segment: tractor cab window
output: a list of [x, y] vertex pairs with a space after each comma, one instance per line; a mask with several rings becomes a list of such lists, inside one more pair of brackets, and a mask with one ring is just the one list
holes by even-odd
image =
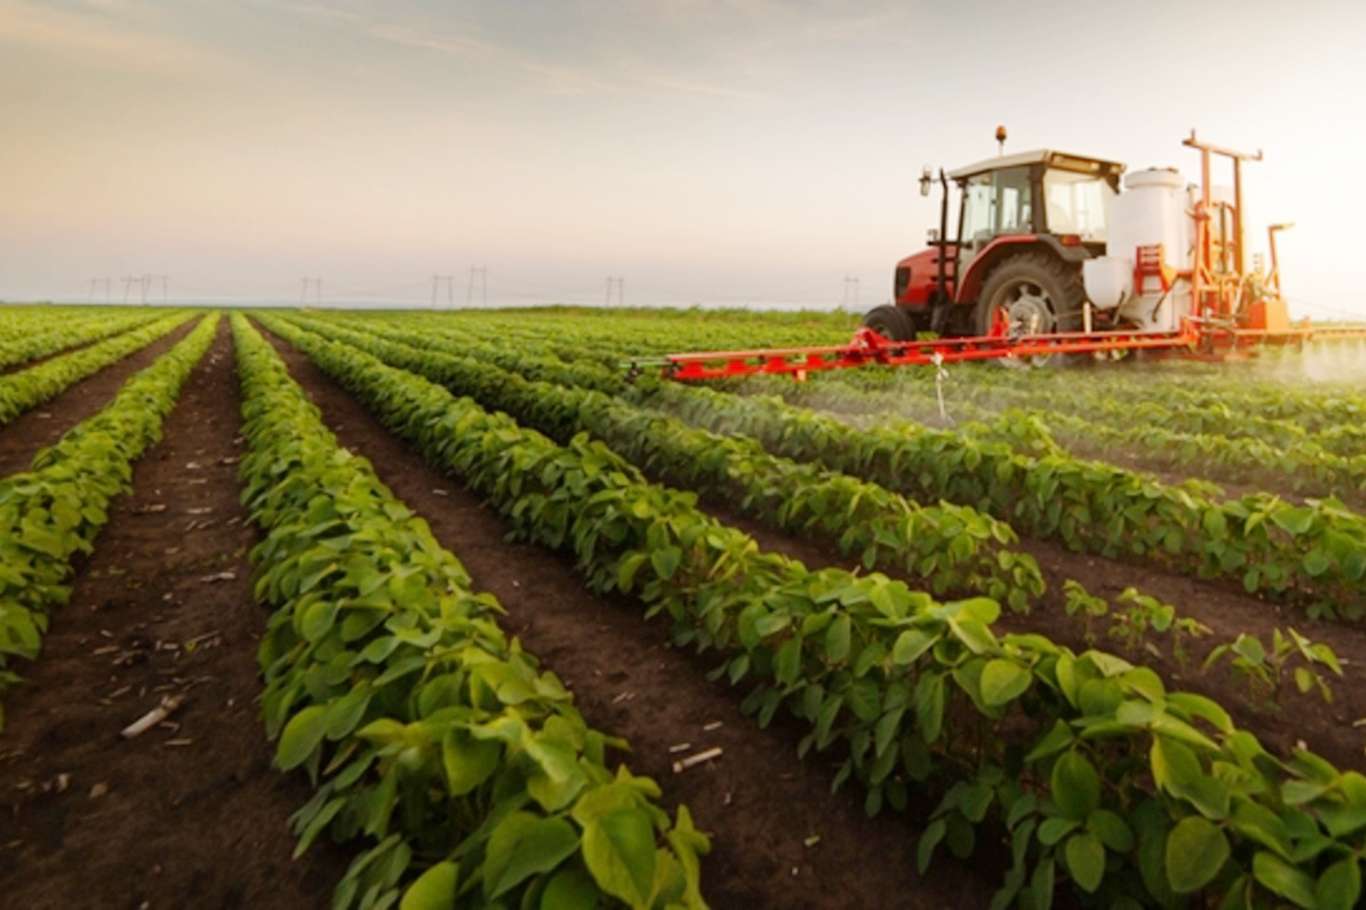
[[964, 205], [962, 219], [962, 237], [965, 244], [980, 247], [997, 235], [1033, 232], [1031, 182], [1028, 167], [1004, 169], [968, 178], [964, 187]]
[[1093, 175], [1049, 168], [1043, 176], [1043, 188], [1048, 232], [1055, 234], [1075, 234], [1089, 242], [1105, 242], [1107, 217], [1116, 192], [1105, 179]]

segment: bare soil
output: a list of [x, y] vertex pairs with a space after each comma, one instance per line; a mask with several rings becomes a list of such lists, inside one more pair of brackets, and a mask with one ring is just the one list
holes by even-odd
[[[688, 804], [700, 827], [714, 835], [714, 850], [702, 862], [708, 902], [715, 908], [986, 907], [1003, 866], [990, 862], [984, 875], [941, 856], [924, 879], [914, 873], [915, 818], [932, 807], [919, 806], [902, 818], [890, 813], [868, 820], [856, 787], [831, 795], [832, 764], [821, 759], [798, 761], [795, 747], [803, 731], [778, 721], [765, 732], [737, 709], [745, 691], [704, 679], [718, 660], [667, 647], [667, 624], [643, 620], [638, 602], [592, 594], [584, 588], [569, 559], [536, 547], [505, 542], [506, 527], [501, 518], [455, 480], [433, 469], [310, 362], [280, 339], [272, 339], [343, 445], [370, 460], [385, 484], [428, 521], [436, 537], [464, 563], [477, 588], [493, 592], [509, 613], [503, 624], [569, 686], [591, 725], [632, 742], [631, 768], [660, 782], [667, 805]], [[724, 749], [720, 759], [675, 775], [671, 768], [676, 759], [715, 746]]]
[[74, 384], [52, 399], [24, 413], [0, 429], [0, 478], [27, 469], [34, 456], [39, 450], [56, 442], [71, 428], [104, 408], [128, 379], [135, 373], [148, 366], [190, 332], [199, 320], [190, 318], [186, 323], [141, 349]]
[[[70, 604], [56, 613], [39, 660], [21, 669], [28, 682], [7, 697], [8, 725], [0, 741], [0, 904], [16, 908], [295, 908], [324, 906], [348, 859], [329, 844], [318, 844], [296, 863], [286, 819], [312, 795], [306, 779], [276, 771], [255, 703], [260, 689], [254, 652], [266, 613], [253, 602], [247, 549], [258, 539], [238, 502], [239, 407], [230, 336], [224, 321], [213, 347], [190, 377], [158, 443], [135, 465], [133, 493], [116, 500], [92, 558], [78, 571]], [[111, 376], [125, 376], [154, 355], [151, 348], [82, 384], [77, 398], [52, 405], [62, 420], [112, 393]], [[118, 732], [170, 695], [185, 699], [169, 721], [134, 739], [122, 739]]]

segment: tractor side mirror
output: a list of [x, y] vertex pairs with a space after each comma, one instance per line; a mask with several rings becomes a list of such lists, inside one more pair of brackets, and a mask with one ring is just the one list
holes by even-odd
[[923, 167], [919, 182], [920, 195], [923, 197], [929, 197], [932, 183], [932, 175], [929, 166]]
[[927, 232], [927, 243], [930, 245], [935, 245], [939, 243], [939, 231], [935, 228], [930, 228]]

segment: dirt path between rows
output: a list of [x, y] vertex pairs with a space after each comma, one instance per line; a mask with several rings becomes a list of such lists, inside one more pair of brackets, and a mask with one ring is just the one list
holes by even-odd
[[[1020, 546], [1038, 560], [1049, 588], [1045, 600], [1026, 616], [1005, 612], [997, 625], [1003, 631], [1041, 633], [1078, 651], [1088, 648], [1080, 621], [1066, 615], [1061, 594], [1064, 580], [1078, 579], [1089, 591], [1113, 603], [1128, 585], [1178, 606], [1178, 616], [1194, 617], [1212, 628], [1211, 635], [1189, 644], [1185, 667], [1172, 656], [1164, 638], [1155, 634], [1151, 639], [1163, 652], [1160, 658], [1148, 652], [1127, 655], [1116, 640], [1106, 637], [1106, 620], [1095, 621], [1096, 647], [1124, 655], [1159, 672], [1170, 686], [1212, 696], [1233, 714], [1239, 724], [1253, 731], [1269, 746], [1287, 754], [1300, 740], [1343, 768], [1362, 769], [1366, 730], [1352, 724], [1366, 715], [1366, 630], [1340, 623], [1308, 621], [1301, 612], [1246, 596], [1239, 596], [1194, 579], [1153, 570], [1145, 570], [1029, 540]], [[1282, 695], [1280, 710], [1272, 710], [1263, 699], [1250, 699], [1244, 682], [1227, 670], [1199, 671], [1204, 658], [1213, 645], [1232, 640], [1241, 632], [1258, 635], [1269, 645], [1273, 628], [1292, 626], [1313, 640], [1328, 642], [1343, 661], [1344, 678], [1333, 678], [1334, 704], [1324, 704], [1317, 695], [1301, 696], [1293, 690]], [[812, 567], [836, 566], [863, 571], [857, 556], [843, 557], [833, 544], [776, 531], [711, 499], [700, 504], [709, 514], [752, 535], [764, 549], [784, 553]], [[906, 573], [887, 573], [905, 580], [912, 588], [925, 589], [923, 580]]]
[[[7, 697], [8, 726], [0, 738], [0, 903], [14, 908], [298, 908], [324, 906], [347, 861], [337, 849], [321, 843], [295, 863], [286, 819], [312, 795], [304, 778], [275, 771], [255, 701], [260, 691], [254, 650], [267, 615], [253, 600], [247, 550], [257, 538], [238, 502], [239, 404], [226, 319], [212, 348], [190, 377], [165, 425], [163, 439], [135, 465], [133, 493], [116, 501], [89, 563], [79, 572], [70, 603], [56, 613], [40, 660], [22, 669], [29, 681]], [[169, 722], [130, 741], [118, 732], [168, 696], [186, 698]]]
[[67, 431], [105, 407], [125, 382], [135, 373], [148, 366], [191, 331], [199, 318], [191, 318], [170, 333], [69, 387], [54, 398], [27, 411], [0, 429], [0, 478], [27, 469], [37, 451], [58, 441]]
[[[478, 589], [491, 591], [508, 611], [504, 625], [566, 682], [590, 725], [631, 741], [630, 767], [659, 781], [667, 804], [687, 803], [701, 828], [714, 835], [714, 850], [703, 862], [704, 891], [713, 908], [928, 908], [986, 906], [1001, 866], [991, 861], [982, 876], [940, 855], [926, 879], [914, 874], [915, 830], [906, 818], [888, 814], [869, 820], [855, 788], [830, 795], [831, 766], [826, 761], [796, 759], [799, 728], [777, 722], [765, 732], [737, 709], [744, 692], [704, 678], [717, 659], [668, 648], [665, 623], [643, 621], [639, 605], [620, 598], [601, 598], [586, 591], [570, 560], [541, 548], [505, 542], [506, 524], [457, 481], [438, 472], [366, 412], [361, 405], [288, 344], [269, 335], [344, 446], [370, 459], [383, 482], [428, 521], [437, 539], [463, 562]], [[714, 746], [724, 749], [721, 759], [676, 775], [670, 768], [675, 759]]]

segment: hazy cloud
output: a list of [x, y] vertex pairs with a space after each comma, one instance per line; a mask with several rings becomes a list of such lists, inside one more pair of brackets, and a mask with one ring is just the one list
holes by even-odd
[[0, 44], [28, 49], [63, 58], [74, 64], [94, 64], [123, 70], [201, 72], [210, 66], [225, 67], [231, 61], [217, 51], [150, 29], [136, 22], [130, 14], [139, 7], [124, 0], [84, 0], [78, 7], [66, 8], [17, 0], [0, 0]]
[[[687, 70], [674, 71], [657, 65], [644, 65], [624, 54], [604, 53], [602, 47], [579, 47], [582, 63], [567, 63], [483, 33], [473, 23], [411, 24], [366, 15], [350, 8], [311, 2], [296, 2], [287, 7], [295, 13], [326, 18], [359, 28], [369, 37], [388, 44], [448, 55], [463, 60], [491, 67], [505, 67], [533, 78], [548, 92], [559, 95], [659, 92], [753, 101], [762, 97], [762, 93], [697, 79]], [[646, 13], [657, 17], [661, 37], [673, 34], [672, 14], [678, 10], [661, 9]]]

